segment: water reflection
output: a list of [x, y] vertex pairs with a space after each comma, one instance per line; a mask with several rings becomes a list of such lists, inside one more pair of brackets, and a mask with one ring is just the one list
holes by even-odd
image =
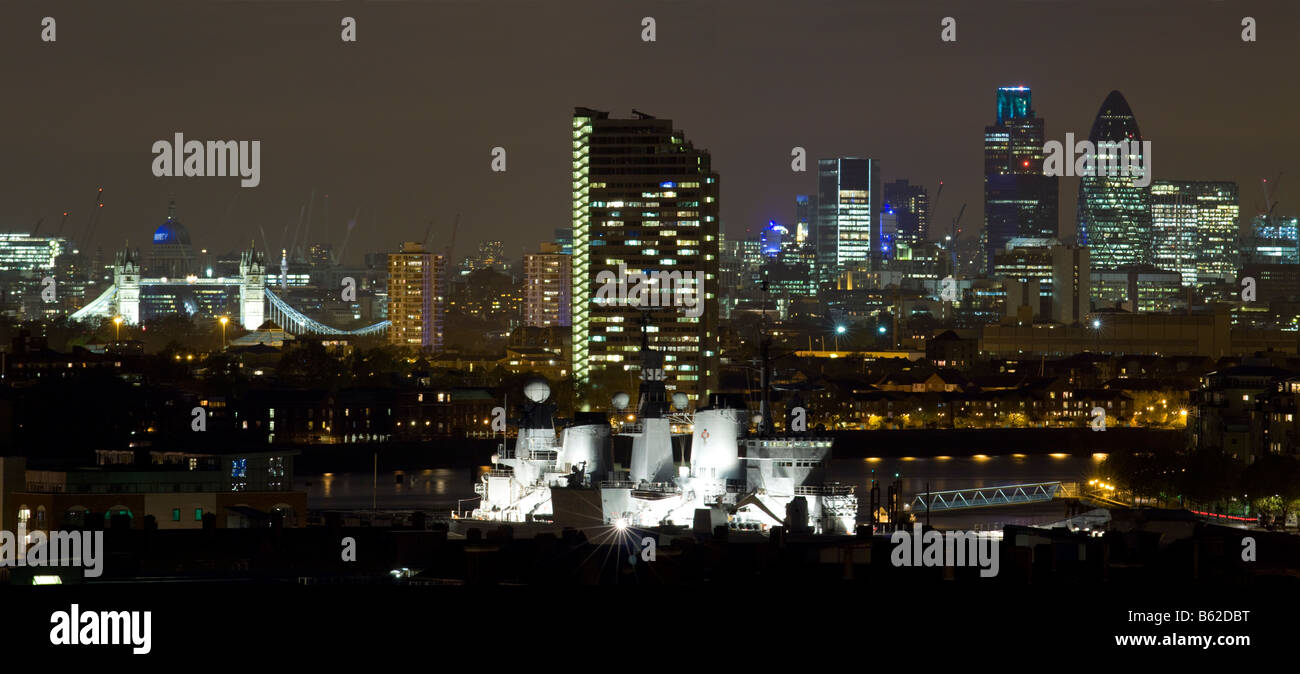
[[478, 469], [452, 468], [423, 469], [417, 473], [401, 471], [380, 472], [377, 477], [372, 473], [341, 473], [298, 477], [295, 488], [307, 491], [309, 507], [313, 509], [370, 509], [373, 498], [378, 509], [403, 510], [449, 510], [455, 508], [458, 500], [476, 497], [473, 488], [477, 475]]
[[874, 475], [884, 493], [896, 473], [902, 481], [903, 492], [907, 497], [925, 491], [927, 481], [931, 491], [939, 491], [1035, 482], [1062, 481], [1085, 481], [1093, 476], [1097, 461], [1092, 457], [1078, 457], [1066, 455], [1028, 456], [1023, 454], [995, 455], [981, 455], [970, 457], [875, 457], [864, 460], [833, 460], [828, 469], [829, 479], [855, 485], [860, 499], [869, 498], [870, 480]]

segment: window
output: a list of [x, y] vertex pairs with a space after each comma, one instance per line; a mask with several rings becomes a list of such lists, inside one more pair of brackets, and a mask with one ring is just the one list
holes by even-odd
[[246, 476], [246, 469], [247, 459], [235, 459], [231, 461], [232, 468], [231, 469], [231, 478], [242, 478]]
[[[202, 521], [203, 516], [204, 512], [202, 508], [195, 508], [195, 521]], [[178, 517], [179, 519], [179, 514]]]
[[180, 521], [180, 517], [181, 511], [179, 508], [174, 508], [172, 511], [172, 521], [176, 522]]

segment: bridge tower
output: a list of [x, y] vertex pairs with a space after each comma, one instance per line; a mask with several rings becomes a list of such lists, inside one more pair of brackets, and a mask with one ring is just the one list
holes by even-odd
[[123, 317], [123, 322], [129, 325], [137, 325], [140, 320], [140, 253], [138, 249], [133, 251], [128, 246], [116, 252], [114, 271], [114, 281], [116, 289], [116, 315]]
[[267, 273], [265, 253], [251, 248], [241, 253], [240, 272], [242, 278], [240, 289], [240, 322], [247, 330], [255, 330], [264, 323], [265, 305], [265, 292]]

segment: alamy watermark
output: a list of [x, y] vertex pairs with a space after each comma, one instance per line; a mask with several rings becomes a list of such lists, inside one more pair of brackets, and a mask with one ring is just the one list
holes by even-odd
[[39, 530], [28, 533], [21, 522], [17, 534], [9, 531], [0, 531], [0, 567], [56, 567], [85, 566], [85, 577], [96, 578], [103, 573], [103, 531], [53, 531], [48, 533]]
[[51, 614], [50, 622], [53, 626], [50, 633], [50, 644], [55, 645], [130, 645], [134, 654], [148, 654], [151, 650], [151, 611], [81, 611], [79, 604], [71, 604], [69, 611], [57, 611]]
[[241, 187], [257, 187], [260, 183], [260, 141], [209, 141], [185, 140], [182, 133], [176, 132], [173, 141], [159, 140], [152, 145], [152, 152], [156, 155], [151, 166], [154, 177], [241, 177]]
[[596, 302], [606, 304], [645, 307], [684, 307], [686, 316], [694, 318], [702, 314], [704, 307], [701, 295], [703, 283], [703, 273], [694, 271], [670, 271], [658, 270], [647, 273], [643, 271], [630, 273], [625, 264], [620, 264], [617, 273], [612, 270], [601, 270], [596, 277], [596, 281], [600, 286], [596, 294]]
[[1067, 133], [1064, 145], [1057, 141], [1048, 141], [1043, 148], [1044, 158], [1043, 175], [1051, 177], [1132, 177], [1134, 187], [1149, 187], [1152, 176], [1151, 168], [1152, 156], [1151, 141], [1101, 141], [1095, 144], [1089, 140], [1074, 141], [1074, 133]]
[[915, 524], [911, 533], [901, 529], [893, 533], [890, 540], [895, 546], [891, 554], [891, 563], [896, 567], [918, 567], [961, 566], [980, 567], [980, 577], [994, 577], [999, 571], [1000, 540], [990, 532], [963, 531], [950, 531], [942, 532], [932, 529], [923, 533], [921, 524]]

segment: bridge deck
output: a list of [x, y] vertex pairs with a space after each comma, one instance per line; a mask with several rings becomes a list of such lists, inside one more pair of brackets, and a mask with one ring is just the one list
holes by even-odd
[[1029, 483], [931, 492], [917, 494], [910, 504], [912, 512], [939, 511], [1047, 502], [1057, 498], [1072, 497], [1077, 496], [1077, 487], [1057, 481], [1051, 482]]

